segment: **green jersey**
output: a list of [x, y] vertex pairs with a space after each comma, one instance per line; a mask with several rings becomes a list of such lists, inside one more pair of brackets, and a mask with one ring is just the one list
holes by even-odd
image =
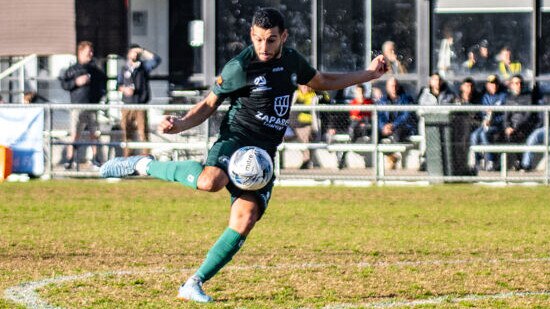
[[293, 49], [289, 48], [283, 48], [281, 57], [265, 62], [258, 61], [254, 51], [253, 46], [249, 46], [226, 64], [212, 91], [221, 99], [229, 97], [231, 101], [231, 107], [222, 122], [220, 129], [221, 138], [235, 136], [245, 138], [256, 146], [266, 149], [269, 153], [273, 154], [276, 148], [282, 141], [286, 129], [288, 125], [292, 96], [298, 84], [306, 84], [316, 75], [316, 70], [310, 66], [303, 56]]

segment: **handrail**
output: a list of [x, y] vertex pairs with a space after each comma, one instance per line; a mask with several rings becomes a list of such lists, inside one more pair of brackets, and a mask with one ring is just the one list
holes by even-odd
[[8, 76], [14, 72], [22, 67], [29, 62], [37, 58], [37, 54], [32, 54], [28, 56], [17, 62], [10, 67], [4, 71], [0, 73], [0, 80]]

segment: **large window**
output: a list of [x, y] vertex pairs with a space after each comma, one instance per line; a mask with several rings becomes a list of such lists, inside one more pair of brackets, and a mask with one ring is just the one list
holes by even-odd
[[550, 74], [550, 0], [543, 0], [543, 6], [541, 10], [541, 24], [542, 38], [540, 42], [539, 51], [539, 72], [542, 74]]
[[260, 0], [235, 0], [231, 1], [221, 0], [217, 2], [216, 15], [216, 71], [219, 72], [226, 62], [236, 55], [245, 47], [251, 44], [249, 35], [252, 17], [254, 12], [261, 7], [273, 7], [279, 9], [285, 17], [286, 21], [286, 26], [289, 32], [289, 37], [285, 45], [296, 49], [306, 57], [310, 57], [312, 44], [311, 35], [311, 0], [282, 0], [278, 1]]
[[404, 72], [400, 73], [411, 73], [416, 72], [416, 31], [417, 27], [416, 22], [416, 6], [414, 0], [376, 1], [372, 0], [372, 40], [372, 50], [377, 54], [382, 53], [382, 47], [385, 42], [387, 47], [390, 41], [394, 43], [396, 58]]
[[491, 73], [497, 73], [505, 79], [514, 73], [520, 73], [527, 77], [532, 76], [533, 69], [532, 52], [532, 28], [531, 24], [533, 8], [531, 0], [465, 1], [442, 0], [436, 2], [434, 9], [432, 35], [432, 69], [438, 71], [444, 76], [448, 78], [458, 75], [485, 75]]
[[319, 0], [320, 19], [320, 62], [319, 69], [326, 71], [346, 71], [363, 69], [365, 66], [365, 5], [365, 0], [334, 1], [332, 0]]

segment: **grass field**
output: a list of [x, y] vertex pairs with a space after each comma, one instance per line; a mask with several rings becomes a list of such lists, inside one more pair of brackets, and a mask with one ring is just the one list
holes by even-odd
[[[550, 308], [550, 187], [529, 187], [488, 188], [470, 185], [449, 185], [417, 188], [391, 187], [354, 188], [329, 187], [317, 188], [276, 188], [268, 210], [233, 261], [204, 287], [217, 301], [211, 305], [202, 306], [176, 301], [177, 286], [198, 266], [207, 251], [227, 224], [229, 198], [226, 192], [212, 194], [189, 190], [179, 185], [152, 180], [129, 180], [116, 183], [88, 180], [55, 180], [57, 181], [0, 184], [0, 292], [26, 282], [77, 275], [69, 281], [44, 284], [37, 292], [44, 303], [65, 308], [174, 308], [178, 307], [315, 308], [348, 308], [378, 306], [409, 306], [416, 303], [423, 308]], [[18, 308], [15, 303], [1, 298], [0, 308]]]

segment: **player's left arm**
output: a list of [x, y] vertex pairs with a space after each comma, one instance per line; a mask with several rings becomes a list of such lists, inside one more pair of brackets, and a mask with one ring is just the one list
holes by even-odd
[[317, 72], [311, 80], [306, 84], [316, 90], [333, 90], [342, 89], [354, 85], [367, 82], [381, 77], [387, 70], [387, 66], [382, 54], [372, 60], [369, 66], [366, 70], [346, 73], [333, 73]]

